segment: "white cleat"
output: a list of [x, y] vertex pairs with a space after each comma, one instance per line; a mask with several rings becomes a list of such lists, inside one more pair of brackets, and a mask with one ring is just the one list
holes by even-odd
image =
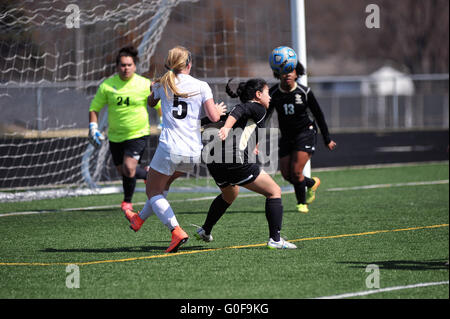
[[286, 241], [282, 238], [280, 238], [280, 241], [275, 241], [271, 238], [270, 238], [268, 243], [267, 246], [270, 249], [296, 249], [297, 247], [297, 246], [291, 243]]
[[213, 241], [213, 238], [211, 234], [208, 235], [204, 232], [206, 231], [202, 228], [198, 228], [194, 236], [199, 240], [202, 240], [206, 242], [210, 242]]

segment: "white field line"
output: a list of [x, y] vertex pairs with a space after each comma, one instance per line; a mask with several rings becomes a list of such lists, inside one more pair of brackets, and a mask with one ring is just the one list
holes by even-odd
[[449, 281], [444, 281], [440, 282], [436, 282], [422, 283], [403, 286], [399, 286], [384, 288], [365, 291], [350, 293], [321, 297], [313, 298], [316, 299], [339, 299], [356, 297], [385, 292], [400, 290], [418, 288], [431, 286], [444, 285], [449, 285]]
[[[0, 217], [16, 216], [23, 215], [28, 215], [41, 214], [62, 212], [85, 211], [92, 210], [107, 209], [111, 209], [115, 208], [120, 209], [118, 203], [113, 205], [93, 206], [77, 208], [63, 208], [56, 210], [29, 211], [19, 212], [6, 213], [0, 214]], [[191, 202], [208, 200], [212, 200], [216, 198], [216, 196], [206, 196], [204, 197], [190, 198], [186, 199], [170, 200], [171, 203], [182, 202]], [[247, 197], [252, 197], [263, 196], [255, 193], [256, 194], [240, 194], [239, 196], [240, 198]], [[133, 203], [133, 205], [145, 205], [145, 202], [136, 202], [138, 203]], [[289, 191], [285, 193], [291, 193]]]
[[[384, 188], [395, 187], [416, 186], [431, 185], [444, 184], [448, 184], [450, 180], [440, 180], [438, 181], [412, 182], [407, 183], [385, 184], [366, 185], [353, 187], [331, 188], [325, 190], [328, 191], [341, 191], [358, 190], [371, 189]], [[90, 210], [106, 209], [119, 208], [117, 204], [113, 205], [93, 206], [88, 207], [76, 208], [63, 208], [56, 210], [50, 210], [17, 212], [7, 213], [0, 214], [0, 217], [41, 214], [61, 212], [83, 211]], [[170, 200], [171, 203], [182, 202], [192, 202], [199, 201], [212, 200], [216, 198], [216, 196], [203, 196], [205, 197], [190, 198], [186, 199]], [[240, 198], [251, 197], [257, 197], [262, 195], [254, 193], [248, 194], [240, 194], [239, 196]], [[283, 194], [287, 194], [295, 192], [289, 187], [284, 189]], [[133, 205], [145, 205], [145, 202], [138, 202]]]
[[381, 184], [369, 185], [352, 187], [332, 188], [327, 189], [327, 191], [340, 191], [359, 190], [368, 189], [385, 188], [394, 187], [415, 186], [431, 185], [444, 184], [448, 184], [450, 180], [445, 180], [432, 181], [416, 182], [401, 183], [387, 184]]
[[386, 168], [403, 167], [407, 167], [423, 165], [436, 164], [443, 164], [447, 163], [448, 165], [449, 161], [447, 160], [446, 161], [442, 161], [420, 162], [400, 163], [382, 164], [360, 165], [344, 166], [332, 167], [318, 168], [314, 168], [310, 171], [315, 172], [337, 171], [342, 170], [364, 170], [371, 169]]

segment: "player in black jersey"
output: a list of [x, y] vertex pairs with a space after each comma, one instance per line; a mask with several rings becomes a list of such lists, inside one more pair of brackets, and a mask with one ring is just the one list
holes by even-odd
[[246, 82], [241, 82], [236, 93], [232, 92], [229, 86], [230, 80], [227, 85], [226, 90], [231, 97], [240, 97], [241, 103], [232, 108], [224, 125], [218, 132], [219, 140], [214, 147], [210, 148], [211, 152], [219, 152], [213, 155], [213, 160], [208, 159], [208, 169], [222, 193], [212, 202], [203, 226], [197, 230], [195, 236], [208, 242], [212, 240], [211, 231], [213, 227], [237, 197], [239, 192], [239, 185], [266, 197], [265, 212], [269, 227], [269, 238], [268, 247], [274, 249], [293, 249], [298, 247], [280, 237], [283, 213], [283, 208], [281, 198], [281, 189], [271, 177], [260, 168], [256, 161], [249, 160], [256, 147], [255, 137], [258, 128], [263, 128], [267, 109], [270, 102], [269, 89], [266, 81], [259, 79], [251, 79]]
[[297, 79], [306, 73], [302, 64], [298, 62], [296, 68], [291, 73], [281, 74], [274, 72], [274, 76], [281, 81], [270, 89], [271, 102], [268, 111], [269, 115], [276, 109], [278, 116], [279, 128], [281, 133], [281, 137], [279, 143], [279, 148], [280, 168], [283, 178], [294, 185], [295, 192], [297, 200], [297, 211], [304, 213], [309, 213], [308, 205], [314, 201], [315, 197], [315, 193], [321, 181], [316, 177], [310, 178], [303, 175], [303, 169], [314, 153], [317, 137], [317, 126], [319, 127], [325, 144], [329, 150], [333, 150], [337, 145], [330, 137], [327, 125], [322, 111], [313, 93], [310, 88], [297, 83]]

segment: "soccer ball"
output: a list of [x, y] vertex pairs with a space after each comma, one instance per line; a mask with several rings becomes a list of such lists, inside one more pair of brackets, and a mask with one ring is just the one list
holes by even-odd
[[297, 55], [295, 51], [291, 48], [286, 46], [281, 46], [274, 49], [271, 53], [269, 58], [269, 62], [271, 67], [273, 71], [279, 74], [286, 74], [294, 71], [297, 65], [298, 61]]

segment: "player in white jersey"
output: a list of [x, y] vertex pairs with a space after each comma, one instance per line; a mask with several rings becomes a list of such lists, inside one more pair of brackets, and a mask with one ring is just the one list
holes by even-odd
[[177, 46], [169, 51], [165, 66], [168, 70], [152, 87], [152, 92], [148, 100], [150, 106], [155, 106], [161, 99], [161, 105], [163, 121], [163, 126], [158, 146], [151, 162], [148, 177], [149, 183], [145, 186], [148, 199], [141, 212], [135, 213], [130, 210], [126, 212], [126, 217], [130, 221], [132, 230], [138, 231], [146, 219], [154, 213], [169, 229], [172, 233], [172, 240], [166, 252], [176, 252], [181, 245], [187, 241], [188, 236], [179, 225], [174, 213], [169, 203], [166, 199], [167, 193], [171, 183], [180, 176], [191, 171], [195, 164], [200, 162], [202, 146], [200, 129], [201, 125], [200, 120], [205, 114], [213, 122], [217, 122], [221, 115], [225, 114], [226, 107], [223, 103], [215, 104], [209, 84], [189, 76], [192, 65], [191, 53], [184, 47]]
[[175, 83], [180, 92], [189, 92], [189, 97], [183, 97], [176, 95], [167, 96], [161, 83], [156, 83], [154, 87], [154, 99], [161, 99], [163, 119], [164, 126], [161, 132], [160, 139], [161, 148], [172, 154], [184, 156], [200, 157], [202, 146], [200, 130], [200, 118], [203, 113], [203, 103], [208, 100], [213, 100], [212, 91], [207, 83], [194, 78], [188, 74], [179, 73], [176, 78]]

